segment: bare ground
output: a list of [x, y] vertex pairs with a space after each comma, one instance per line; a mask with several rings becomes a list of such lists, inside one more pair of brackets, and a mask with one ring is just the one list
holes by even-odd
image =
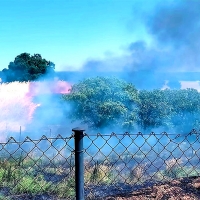
[[[121, 194], [104, 197], [90, 198], [86, 198], [86, 200], [118, 200], [200, 200], [200, 177], [190, 177], [186, 178], [182, 178], [174, 180], [170, 182], [155, 184], [155, 185], [139, 189], [132, 192], [128, 192], [121, 195], [119, 195]], [[8, 199], [19, 200], [61, 200], [72, 199], [70, 198], [59, 198], [48, 195], [38, 195], [32, 196], [28, 195], [24, 194], [26, 195], [19, 195], [9, 196], [10, 198]]]
[[103, 199], [106, 200], [154, 200], [200, 200], [200, 177], [190, 177], [188, 178], [183, 178], [171, 181], [171, 182], [164, 183], [162, 184], [156, 185], [135, 191], [126, 195], [121, 196], [123, 195], [111, 196]]

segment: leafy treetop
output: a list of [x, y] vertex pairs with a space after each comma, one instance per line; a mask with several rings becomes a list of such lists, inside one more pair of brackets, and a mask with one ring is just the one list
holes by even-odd
[[108, 126], [116, 127], [117, 125], [129, 127], [133, 125], [136, 115], [136, 103], [138, 100], [138, 93], [134, 86], [122, 80], [118, 79], [114, 77], [97, 77], [95, 78], [89, 78], [84, 80], [79, 83], [72, 86], [70, 94], [64, 95], [63, 98], [71, 105], [71, 109], [70, 116], [75, 120], [80, 120], [85, 123], [94, 128], [102, 128]]
[[39, 54], [30, 55], [29, 53], [22, 53], [15, 58], [14, 62], [10, 62], [8, 66], [8, 69], [4, 68], [2, 71], [3, 75], [2, 80], [3, 78], [3, 82], [7, 82], [20, 81], [20, 82], [27, 81], [32, 81], [37, 79], [43, 75], [52, 72], [54, 72], [55, 66], [55, 64], [50, 61], [48, 61], [45, 59]]

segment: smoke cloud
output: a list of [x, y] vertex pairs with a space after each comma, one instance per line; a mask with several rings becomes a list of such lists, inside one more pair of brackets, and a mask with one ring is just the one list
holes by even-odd
[[[0, 114], [0, 141], [4, 141], [7, 137], [12, 136], [16, 137], [16, 133], [21, 136], [37, 137], [35, 138], [41, 137], [42, 134], [53, 135], [58, 134], [59, 129], [61, 135], [61, 126], [65, 126], [65, 133], [67, 130], [67, 123], [70, 119], [66, 119], [65, 113], [67, 110], [67, 106], [62, 100], [62, 94], [68, 94], [71, 87], [71, 84], [65, 81], [57, 80], [49, 80], [45, 81], [25, 82], [20, 82], [4, 83], [0, 84], [0, 101], [1, 99]], [[70, 125], [68, 131], [71, 132], [72, 127]]]
[[174, 59], [171, 66], [168, 66], [168, 68], [174, 68], [180, 71], [199, 71], [200, 58], [199, 55], [200, 39], [199, 35], [200, 29], [200, 1], [191, 0], [193, 1], [185, 0], [179, 0], [177, 1], [163, 1], [157, 5], [152, 13], [147, 15], [148, 16], [145, 21], [145, 25], [148, 32], [153, 38], [155, 43], [157, 44], [160, 49], [167, 49], [167, 52], [172, 55], [170, 57]]
[[[134, 18], [132, 26], [137, 26], [131, 31], [133, 31], [142, 27], [146, 30], [147, 38], [134, 41], [128, 45], [124, 51], [123, 55], [114, 57], [108, 56], [103, 59], [96, 59], [90, 60], [84, 64], [82, 71], [94, 71], [98, 72], [107, 71], [120, 71], [126, 79], [130, 76], [133, 77], [136, 72], [140, 72], [140, 75], [148, 73], [149, 77], [151, 76], [151, 82], [156, 79], [158, 73], [181, 72], [194, 72], [199, 71], [200, 59], [199, 53], [200, 45], [200, 39], [199, 35], [200, 31], [200, 1], [190, 0], [169, 0], [165, 1], [155, 1], [153, 6], [146, 5], [143, 1], [137, 2], [134, 7], [133, 12]], [[164, 84], [165, 80], [161, 83]]]
[[176, 1], [166, 1], [160, 5], [159, 4], [155, 7], [155, 11], [146, 21], [146, 26], [150, 34], [154, 36], [154, 37], [160, 44], [169, 45], [179, 49], [183, 47], [192, 48], [196, 47], [199, 43], [199, 38], [198, 34], [200, 30], [200, 25], [199, 21], [200, 17], [200, 2], [192, 0], [193, 1], [185, 0], [180, 0]]

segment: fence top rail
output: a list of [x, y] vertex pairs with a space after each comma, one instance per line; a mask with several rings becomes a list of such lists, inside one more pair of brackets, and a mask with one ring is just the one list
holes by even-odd
[[42, 141], [47, 141], [47, 140], [51, 142], [51, 141], [60, 140], [58, 139], [65, 140], [69, 140], [73, 138], [74, 138], [74, 134], [71, 134], [71, 135], [67, 137], [63, 137], [63, 136], [59, 134], [60, 135], [58, 135], [54, 137], [48, 137], [44, 135], [43, 135], [38, 139], [32, 139], [32, 138], [28, 136], [21, 140], [16, 139], [15, 137], [10, 137], [6, 139], [8, 140], [4, 141], [1, 141], [0, 144], [6, 144], [10, 143], [9, 144], [13, 143], [17, 144], [15, 143], [19, 144], [23, 143], [30, 142], [36, 143]]
[[[134, 133], [126, 132], [122, 133], [118, 133], [112, 132], [110, 134], [106, 133], [93, 133], [89, 134], [83, 131], [84, 133], [83, 135], [87, 137], [94, 137], [92, 136], [98, 137], [102, 137], [125, 136], [150, 136], [175, 136], [175, 140], [177, 138], [183, 137], [194, 136], [199, 137], [200, 135], [200, 130], [191, 129], [193, 130], [188, 133], [169, 133], [165, 132], [157, 133], [153, 132], [145, 133], [140, 132]], [[43, 135], [38, 139], [33, 139], [30, 137], [28, 137], [28, 136], [21, 140], [13, 137], [9, 137], [6, 141], [0, 141], [0, 143], [1, 145], [15, 143], [19, 144], [28, 142], [32, 142], [36, 143], [41, 141], [44, 140], [52, 142], [53, 141], [61, 139], [66, 141], [71, 139], [75, 137], [75, 133], [71, 133], [71, 135], [67, 137], [65, 137], [60, 134], [54, 137], [49, 137], [45, 135]]]
[[144, 133], [141, 132], [133, 133], [128, 132], [120, 133], [111, 132], [110, 134], [106, 133], [91, 133], [93, 134], [84, 133], [84, 136], [103, 136], [101, 137], [108, 136], [109, 137], [114, 136], [140, 136], [138, 135], [145, 136], [152, 136], [150, 135], [159, 136], [165, 136], [163, 135], [170, 136], [183, 137], [187, 136], [198, 135], [196, 136], [200, 135], [200, 130], [194, 130], [194, 128], [191, 132], [187, 133], [169, 133], [165, 132], [157, 133], [154, 132]]

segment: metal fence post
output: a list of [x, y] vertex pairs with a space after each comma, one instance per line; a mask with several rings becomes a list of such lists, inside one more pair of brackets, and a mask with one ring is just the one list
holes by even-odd
[[80, 128], [75, 128], [71, 130], [75, 133], [75, 182], [76, 196], [76, 200], [84, 200], [84, 162], [83, 143], [83, 139], [84, 135], [83, 134], [84, 130]]

